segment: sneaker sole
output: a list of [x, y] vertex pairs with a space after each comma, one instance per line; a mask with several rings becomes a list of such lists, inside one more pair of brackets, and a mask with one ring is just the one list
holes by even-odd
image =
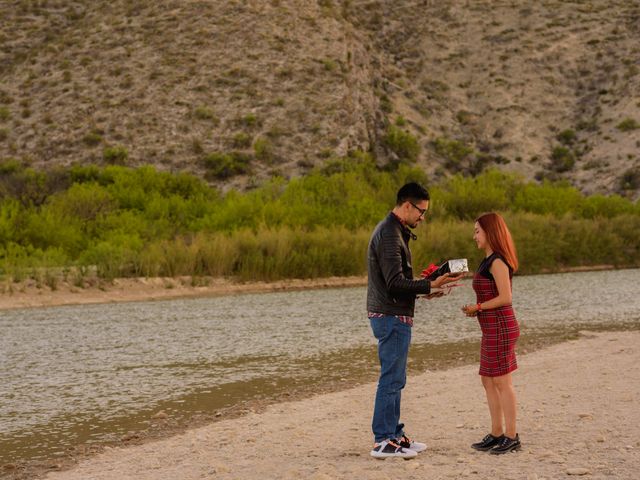
[[471, 448], [477, 451], [485, 452], [489, 451], [495, 447], [495, 445], [494, 445], [487, 447], [474, 447], [472, 444]]
[[374, 458], [380, 460], [384, 460], [388, 458], [401, 458], [405, 460], [409, 460], [417, 457], [417, 453], [413, 452], [416, 454], [414, 455], [405, 455], [390, 453], [384, 453], [372, 452], [370, 455]]
[[518, 445], [508, 450], [502, 451], [500, 451], [490, 450], [489, 454], [498, 455], [505, 454], [513, 452], [518, 451], [521, 449], [521, 445]]
[[410, 448], [408, 449], [417, 453], [420, 453], [426, 451], [428, 447], [424, 446], [426, 447], [418, 448]]

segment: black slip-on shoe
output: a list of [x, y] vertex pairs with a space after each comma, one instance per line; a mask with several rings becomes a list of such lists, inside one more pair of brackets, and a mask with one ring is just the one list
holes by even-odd
[[480, 442], [474, 443], [470, 446], [473, 448], [480, 451], [487, 451], [498, 445], [504, 437], [504, 435], [497, 437], [491, 434], [487, 434]]
[[521, 449], [521, 444], [518, 433], [515, 438], [511, 438], [504, 436], [498, 445], [491, 449], [490, 452], [492, 454], [502, 454]]

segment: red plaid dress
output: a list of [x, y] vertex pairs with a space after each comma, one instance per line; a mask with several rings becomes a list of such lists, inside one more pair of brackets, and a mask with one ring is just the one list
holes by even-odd
[[[494, 377], [505, 375], [517, 369], [515, 350], [516, 343], [519, 336], [519, 326], [511, 305], [504, 306], [479, 312], [477, 317], [482, 331], [480, 366], [479, 374], [483, 376]], [[493, 254], [482, 262], [478, 270], [473, 277], [473, 288], [476, 293], [478, 303], [482, 303], [498, 296], [497, 286], [489, 271], [492, 261], [499, 257]]]

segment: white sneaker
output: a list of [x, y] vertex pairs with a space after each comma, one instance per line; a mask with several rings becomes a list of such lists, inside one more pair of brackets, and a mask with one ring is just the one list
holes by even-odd
[[409, 449], [417, 453], [422, 452], [427, 449], [427, 445], [423, 443], [414, 441], [410, 439], [405, 435], [403, 435], [398, 442], [400, 446], [406, 449]]
[[389, 439], [379, 443], [376, 443], [370, 453], [371, 456], [379, 459], [383, 459], [391, 457], [399, 457], [408, 460], [417, 456], [417, 452], [413, 450], [400, 446], [395, 440]]

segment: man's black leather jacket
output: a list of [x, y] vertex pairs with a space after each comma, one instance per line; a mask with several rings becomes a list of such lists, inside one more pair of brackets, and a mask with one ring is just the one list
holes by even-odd
[[424, 279], [414, 280], [411, 262], [411, 254], [408, 244], [412, 234], [408, 228], [402, 224], [395, 214], [390, 214], [377, 225], [371, 237], [368, 248], [368, 273], [367, 310], [370, 312], [413, 317], [416, 294], [428, 294], [431, 288], [430, 281]]

